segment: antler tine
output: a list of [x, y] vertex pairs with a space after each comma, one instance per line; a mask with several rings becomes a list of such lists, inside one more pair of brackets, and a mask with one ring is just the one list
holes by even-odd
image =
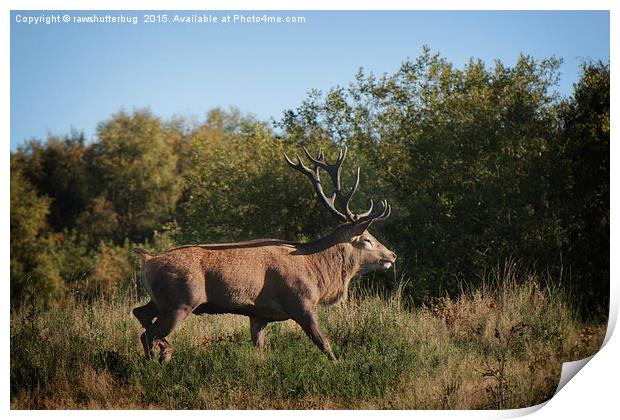
[[391, 212], [391, 205], [388, 204], [386, 199], [385, 204], [386, 202], [387, 206], [382, 214], [374, 220], [384, 220], [386, 219], [390, 216]]
[[312, 178], [316, 177], [320, 184], [320, 177], [318, 171], [314, 170], [314, 171], [306, 166], [303, 162], [299, 154], [296, 154], [297, 164], [291, 161], [285, 153], [284, 155], [287, 163], [295, 169], [299, 171]]
[[324, 155], [321, 149], [318, 150], [317, 158], [314, 158], [305, 147], [303, 149], [305, 154], [312, 164], [325, 170], [329, 174], [332, 179], [337, 190], [340, 190], [340, 171], [343, 160], [338, 159], [335, 164], [329, 164], [326, 160]]
[[339, 203], [344, 210], [351, 221], [357, 220], [361, 215], [356, 215], [350, 210], [349, 205], [352, 197], [355, 193], [359, 185], [360, 177], [360, 168], [358, 165], [356, 172], [356, 176], [354, 184], [352, 188], [348, 194], [338, 194]]
[[[349, 220], [348, 216], [342, 213], [336, 209], [335, 205], [336, 193], [329, 199], [325, 194], [321, 183], [319, 171], [319, 166], [317, 166], [313, 169], [308, 168], [303, 162], [301, 158], [298, 154], [296, 156], [298, 163], [293, 163], [285, 153], [285, 158], [288, 164], [295, 169], [307, 176], [311, 181], [316, 193], [330, 212], [344, 221], [348, 221]], [[304, 150], [308, 156], [309, 154], [305, 148], [304, 149]]]
[[310, 161], [312, 163], [316, 166], [318, 166], [324, 168], [326, 165], [326, 163], [321, 149], [319, 148], [317, 153], [317, 157], [316, 158], [312, 156], [312, 154], [308, 151], [306, 147], [304, 145], [303, 150], [306, 156]]
[[348, 148], [345, 144], [344, 146], [341, 150], [340, 148], [339, 156], [337, 161], [341, 164], [345, 160], [348, 150]]
[[290, 160], [290, 159], [285, 153], [284, 155], [285, 159], [290, 166], [296, 169], [297, 167], [301, 165], [301, 160], [299, 159], [299, 155], [297, 155], [297, 157], [299, 162], [300, 163], [296, 164]]
[[[332, 164], [328, 163], [321, 148], [319, 148], [315, 158], [304, 146], [303, 150], [306, 156], [314, 166], [312, 169], [305, 166], [299, 155], [296, 156], [298, 163], [294, 163], [285, 155], [287, 162], [295, 169], [301, 172], [310, 178], [316, 193], [327, 208], [335, 215], [345, 221], [356, 223], [385, 219], [391, 214], [391, 208], [386, 200], [381, 201], [382, 209], [373, 212], [374, 204], [372, 200], [369, 200], [369, 209], [363, 213], [359, 214], [353, 213], [349, 207], [351, 199], [359, 187], [361, 170], [358, 165], [355, 175], [354, 185], [348, 193], [343, 192], [341, 186], [340, 174], [342, 165], [346, 157], [348, 150], [346, 144], [340, 151], [336, 161]], [[319, 168], [325, 170], [329, 175], [332, 181], [334, 187], [334, 191], [331, 197], [326, 196], [321, 184]], [[336, 201], [339, 206], [340, 210], [335, 207]]]
[[362, 218], [367, 216], [371, 214], [374, 206], [373, 200], [371, 199], [369, 199], [369, 209], [365, 212], [358, 215], [359, 218]]
[[329, 175], [334, 186], [334, 198], [338, 199], [338, 203], [345, 213], [348, 220], [353, 221], [357, 220], [358, 217], [350, 210], [349, 205], [352, 197], [357, 190], [360, 178], [360, 167], [357, 168], [355, 183], [352, 189], [349, 193], [342, 193], [340, 173], [342, 166], [347, 154], [348, 149], [346, 145], [340, 149], [339, 155], [335, 163], [331, 164], [327, 162], [321, 149], [319, 148], [316, 159], [311, 155], [305, 147], [303, 148], [304, 152], [310, 161], [318, 168], [325, 170]]
[[387, 219], [391, 213], [391, 207], [386, 200], [381, 200], [382, 209], [379, 210], [373, 213], [370, 211], [368, 211], [359, 217], [356, 222], [358, 223], [363, 222], [370, 220], [374, 221]]

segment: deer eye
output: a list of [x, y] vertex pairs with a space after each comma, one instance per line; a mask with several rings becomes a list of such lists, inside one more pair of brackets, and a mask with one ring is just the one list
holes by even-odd
[[364, 238], [363, 241], [366, 247], [371, 247], [372, 245], [372, 241], [368, 238]]

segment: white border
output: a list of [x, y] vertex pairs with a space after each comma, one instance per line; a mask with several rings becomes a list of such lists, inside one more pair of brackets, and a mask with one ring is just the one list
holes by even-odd
[[[350, 4], [337, 0], [304, 0], [298, 1], [268, 0], [260, 2], [247, 0], [213, 0], [208, 2], [157, 0], [137, 0], [129, 2], [117, 0], [101, 1], [65, 0], [59, 1], [27, 0], [23, 1], [7, 0], [2, 2], [3, 18], [0, 22], [3, 61], [0, 66], [1, 84], [5, 93], [0, 120], [6, 141], [5, 162], [9, 161], [10, 117], [10, 80], [9, 76], [10, 10], [188, 10], [199, 9], [222, 10], [448, 10], [611, 10], [611, 57], [617, 56], [618, 42], [620, 38], [617, 2], [609, 0], [540, 0], [502, 1], [480, 0], [467, 2], [460, 0], [421, 0], [417, 1], [395, 0], [382, 1], [360, 0]], [[612, 413], [617, 413], [617, 391], [619, 364], [616, 355], [620, 354], [618, 340], [609, 334], [616, 322], [618, 310], [618, 286], [616, 278], [619, 271], [618, 260], [612, 258], [610, 327], [604, 348], [590, 360], [587, 368], [568, 384], [540, 410], [533, 413], [532, 418], [607, 418]], [[338, 412], [325, 411], [320, 413], [306, 412], [265, 411], [225, 412], [174, 412], [174, 417], [214, 416], [232, 418], [250, 416], [254, 418], [285, 418], [292, 415], [297, 417], [334, 416], [352, 415], [361, 419], [374, 417], [378, 414], [408, 419], [412, 416], [419, 418], [500, 418], [524, 415], [540, 407], [519, 410], [438, 412], [428, 411], [396, 411], [376, 413], [372, 411]], [[111, 415], [165, 418], [171, 414], [166, 412], [106, 411], [57, 411], [53, 412], [11, 411], [10, 415], [16, 417], [39, 415], [59, 418], [88, 415], [97, 418], [106, 418]], [[9, 301], [9, 227], [7, 222], [0, 227], [4, 240], [2, 247], [5, 277], [3, 282], [5, 302]], [[8, 341], [1, 349], [4, 372], [3, 391], [5, 411], [10, 407], [9, 365], [10, 361]], [[9, 168], [7, 164], [1, 185], [3, 196], [0, 206], [5, 221], [9, 220]], [[614, 220], [618, 194], [614, 187], [618, 178], [617, 172], [612, 164], [611, 169], [612, 192], [611, 197], [612, 220]], [[9, 337], [9, 309], [4, 309], [2, 326], [7, 342]], [[612, 223], [611, 230], [611, 247], [612, 257], [617, 247], [618, 229]], [[617, 110], [618, 87], [616, 81], [612, 81], [612, 110]], [[616, 132], [612, 129], [611, 162], [617, 161]], [[618, 127], [618, 115], [612, 113], [611, 126]], [[615, 73], [612, 64], [612, 80]]]

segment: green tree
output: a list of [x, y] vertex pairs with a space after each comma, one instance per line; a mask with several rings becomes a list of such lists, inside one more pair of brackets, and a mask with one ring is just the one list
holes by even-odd
[[[598, 302], [607, 305], [609, 296], [610, 230], [610, 93], [610, 65], [602, 62], [587, 62], [582, 65], [582, 73], [579, 81], [575, 84], [573, 96], [562, 105], [562, 136], [557, 148], [557, 153], [563, 161], [562, 171], [557, 176], [561, 189], [562, 204], [560, 208], [570, 236], [564, 257], [573, 268], [574, 287], [582, 299], [583, 308], [594, 308]], [[604, 306], [602, 315], [606, 316], [606, 310]]]
[[51, 230], [58, 231], [73, 227], [77, 216], [84, 211], [89, 201], [98, 192], [93, 190], [92, 161], [92, 146], [86, 142], [83, 133], [72, 131], [68, 136], [50, 136], [43, 142], [39, 140], [28, 141], [23, 147], [19, 147], [13, 157], [21, 169], [23, 174], [36, 189], [39, 194], [47, 196], [51, 200], [49, 214], [47, 219]]
[[[98, 141], [94, 145], [94, 156], [93, 163], [96, 187], [100, 193], [91, 202], [80, 218], [82, 228], [93, 235], [97, 240], [109, 238], [120, 244], [127, 238], [135, 242], [141, 242], [148, 238], [167, 221], [172, 217], [181, 192], [182, 180], [177, 167], [177, 156], [174, 152], [180, 134], [147, 111], [137, 111], [132, 114], [120, 112], [107, 121], [100, 124], [97, 129]], [[106, 222], [102, 226], [100, 218]]]
[[11, 258], [10, 265], [11, 287], [11, 304], [17, 303], [26, 298], [31, 298], [42, 304], [47, 304], [62, 296], [65, 291], [64, 283], [53, 260], [45, 251], [53, 245], [53, 238], [46, 234], [46, 219], [49, 211], [50, 199], [38, 195], [33, 187], [23, 175], [17, 164], [16, 160], [11, 158], [10, 200], [11, 204], [10, 225], [10, 236]]

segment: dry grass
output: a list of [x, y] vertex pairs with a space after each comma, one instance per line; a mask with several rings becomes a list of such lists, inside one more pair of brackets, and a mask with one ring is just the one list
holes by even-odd
[[86, 304], [73, 300], [60, 307], [40, 313], [25, 306], [11, 313], [11, 408], [96, 408], [100, 409], [119, 408], [239, 408], [397, 408], [430, 409], [516, 408], [537, 404], [551, 397], [557, 385], [562, 362], [586, 357], [598, 349], [605, 334], [606, 325], [584, 324], [569, 308], [559, 292], [542, 287], [535, 278], [508, 273], [495, 274], [494, 286], [463, 293], [459, 299], [438, 299], [426, 307], [407, 310], [399, 294], [382, 298], [367, 292], [354, 292], [348, 303], [321, 311], [321, 321], [340, 360], [331, 365], [292, 322], [269, 324], [265, 355], [256, 354], [250, 344], [247, 318], [230, 315], [192, 317], [170, 337], [176, 351], [174, 361], [164, 366], [141, 358], [138, 324], [129, 313], [138, 302], [127, 298]]

